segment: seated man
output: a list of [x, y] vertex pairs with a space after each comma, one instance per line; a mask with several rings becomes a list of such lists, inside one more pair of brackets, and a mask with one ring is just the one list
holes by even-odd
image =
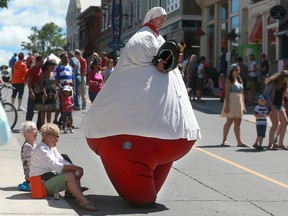
[[[95, 204], [88, 200], [83, 194], [80, 184], [80, 180], [83, 175], [83, 168], [78, 166], [74, 165], [63, 158], [59, 153], [56, 147], [57, 142], [59, 137], [59, 129], [57, 125], [50, 123], [45, 123], [41, 128], [42, 140], [37, 146], [34, 151], [31, 158], [30, 165], [30, 179], [35, 176], [41, 176], [45, 188], [48, 196], [53, 196], [56, 188], [60, 191], [68, 190], [76, 199], [79, 203], [79, 207], [84, 210], [93, 211], [97, 210]], [[31, 188], [32, 194], [33, 192]]]

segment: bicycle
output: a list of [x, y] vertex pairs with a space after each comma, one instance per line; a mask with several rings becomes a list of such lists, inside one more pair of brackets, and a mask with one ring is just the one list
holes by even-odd
[[[18, 114], [16, 109], [13, 104], [10, 103], [3, 99], [2, 95], [2, 91], [5, 86], [8, 89], [14, 89], [13, 87], [6, 85], [0, 84], [0, 102], [1, 102], [6, 113], [9, 125], [11, 130], [14, 128], [17, 122], [18, 118]], [[7, 96], [7, 92], [6, 90], [6, 94], [5, 98]]]

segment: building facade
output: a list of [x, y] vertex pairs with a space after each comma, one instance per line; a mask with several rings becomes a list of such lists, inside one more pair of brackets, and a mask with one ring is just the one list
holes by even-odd
[[[206, 56], [210, 65], [218, 69], [219, 69], [218, 59], [221, 52], [221, 48], [227, 48], [228, 51], [226, 57], [229, 63], [235, 62], [236, 57], [240, 56], [243, 57], [245, 63], [249, 63], [248, 58], [249, 54], [254, 53], [259, 63], [259, 53], [265, 53], [271, 65], [271, 72], [281, 69], [283, 62], [283, 58], [286, 58], [288, 53], [286, 50], [282, 50], [283, 44], [287, 44], [287, 38], [286, 34], [287, 24], [287, 15], [280, 19], [276, 19], [271, 16], [271, 8], [277, 5], [287, 8], [287, 1], [283, 0], [209, 0], [196, 0], [196, 3], [202, 8], [202, 24], [201, 28], [205, 34], [201, 37], [200, 54]], [[279, 28], [282, 23], [283, 29]]]
[[77, 19], [77, 17], [89, 7], [92, 6], [100, 7], [101, 5], [101, 1], [99, 0], [70, 0], [69, 3], [66, 16], [66, 25], [67, 29], [66, 31], [66, 35], [69, 45], [69, 50], [72, 50], [79, 49], [79, 37], [79, 27]]

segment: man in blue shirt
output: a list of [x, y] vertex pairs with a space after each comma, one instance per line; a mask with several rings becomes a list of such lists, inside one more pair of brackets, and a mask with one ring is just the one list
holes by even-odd
[[9, 67], [11, 68], [12, 74], [13, 76], [14, 69], [14, 65], [17, 60], [17, 53], [14, 53], [14, 54], [10, 60], [9, 61]]
[[80, 99], [80, 91], [81, 79], [81, 75], [80, 68], [81, 70], [81, 65], [79, 61], [75, 56], [74, 52], [70, 51], [68, 54], [69, 59], [69, 63], [74, 70], [75, 81], [74, 92], [75, 90], [74, 99], [74, 110], [78, 111], [81, 110]]

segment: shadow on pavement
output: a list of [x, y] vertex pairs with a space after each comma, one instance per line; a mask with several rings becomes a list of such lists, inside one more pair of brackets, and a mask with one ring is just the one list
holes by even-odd
[[146, 214], [160, 212], [168, 210], [169, 209], [165, 206], [161, 204], [157, 203], [157, 207], [153, 209], [138, 209], [130, 208], [129, 203], [126, 202], [118, 196], [95, 195], [94, 195], [87, 195], [86, 197], [92, 201], [96, 203], [98, 210], [97, 212], [90, 212], [84, 211], [78, 208], [76, 203], [75, 200], [71, 199], [66, 199], [66, 200], [72, 207], [77, 213], [77, 214], [81, 216], [92, 215], [102, 215], [100, 216], [109, 215], [117, 215], [142, 214]]

